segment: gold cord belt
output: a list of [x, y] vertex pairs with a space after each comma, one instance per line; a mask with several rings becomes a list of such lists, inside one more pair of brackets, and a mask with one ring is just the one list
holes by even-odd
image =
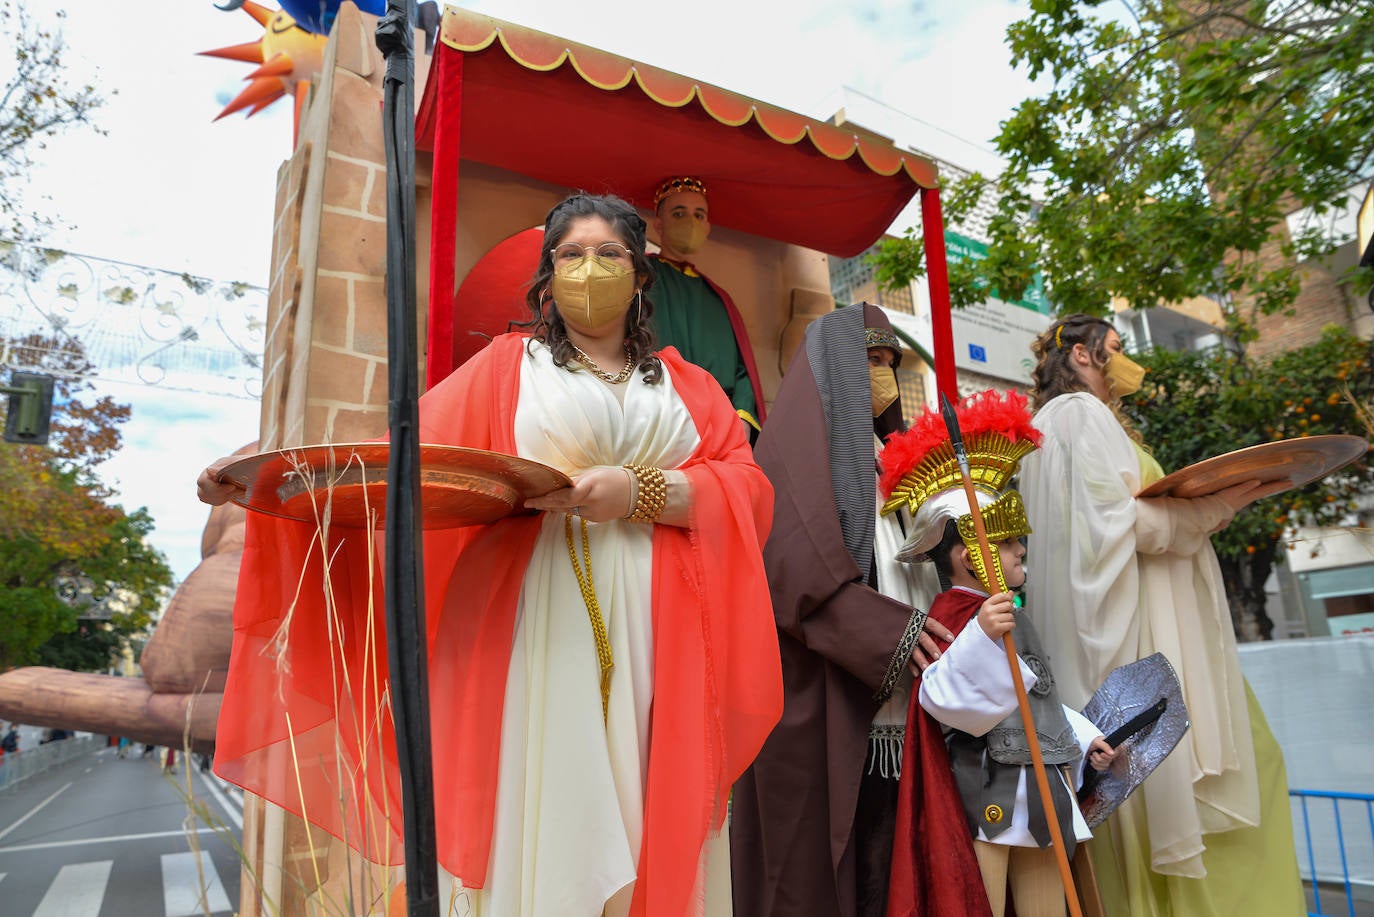
[[583, 563], [579, 564], [575, 544], [571, 514], [565, 516], [565, 536], [569, 555], [590, 620], [595, 641], [600, 669], [600, 685], [603, 709], [603, 723], [607, 721], [611, 673], [614, 666], [611, 648], [604, 619], [595, 592], [592, 577], [592, 567], [586, 519], [580, 517], [583, 554]]

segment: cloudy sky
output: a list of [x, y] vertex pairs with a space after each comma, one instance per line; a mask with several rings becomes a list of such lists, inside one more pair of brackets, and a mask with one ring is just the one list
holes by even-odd
[[[96, 117], [104, 135], [76, 130], [48, 144], [30, 187], [31, 203], [60, 221], [47, 242], [73, 252], [228, 281], [266, 285], [274, 174], [290, 149], [289, 109], [284, 102], [246, 120], [240, 115], [211, 121], [240, 87], [247, 65], [195, 55], [198, 51], [259, 39], [262, 30], [243, 12], [218, 12], [209, 0], [76, 0], [63, 4], [72, 78], [94, 81], [109, 100]], [[903, 125], [898, 139], [964, 162], [982, 155], [1012, 106], [1036, 90], [1009, 66], [1003, 38], [1007, 25], [1028, 13], [1025, 0], [964, 0], [954, 3], [919, 0], [788, 0], [698, 0], [689, 4], [507, 0], [459, 5], [709, 82], [816, 118], [827, 118], [845, 103], [844, 88], [860, 93]], [[119, 382], [107, 391], [134, 408], [122, 454], [109, 464], [107, 474], [127, 507], [148, 506], [158, 524], [153, 543], [167, 554], [179, 579], [195, 566], [205, 514], [194, 498], [193, 479], [203, 464], [256, 438], [257, 405], [250, 401]], [[48, 2], [28, 0], [38, 16], [51, 15]]]

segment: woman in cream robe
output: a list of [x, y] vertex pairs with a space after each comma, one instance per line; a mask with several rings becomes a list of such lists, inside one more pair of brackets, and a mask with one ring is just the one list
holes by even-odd
[[1221, 572], [1208, 538], [1262, 492], [1247, 482], [1215, 495], [1188, 499], [1134, 496], [1164, 474], [1155, 459], [1128, 435], [1109, 403], [1139, 385], [1138, 368], [1123, 355], [1118, 334], [1103, 320], [1075, 315], [1054, 324], [1036, 343], [1035, 425], [1045, 436], [1040, 450], [1023, 460], [1021, 484], [1031, 526], [1028, 598], [1065, 703], [1081, 708], [1112, 669], [1159, 651], [1169, 659], [1181, 680], [1192, 726], [1178, 747], [1097, 833], [1091, 850], [1108, 913], [1186, 917], [1301, 914], [1303, 909], [1281, 753], [1242, 675]]

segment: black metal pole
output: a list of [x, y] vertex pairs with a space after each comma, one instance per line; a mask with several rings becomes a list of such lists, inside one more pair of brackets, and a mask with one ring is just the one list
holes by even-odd
[[387, 166], [387, 300], [390, 457], [386, 503], [385, 608], [391, 695], [402, 790], [407, 912], [408, 917], [438, 917], [437, 862], [423, 596], [422, 517], [418, 431], [418, 339], [415, 242], [414, 65], [411, 0], [388, 0], [387, 11], [378, 24], [376, 41], [385, 58], [383, 124]]

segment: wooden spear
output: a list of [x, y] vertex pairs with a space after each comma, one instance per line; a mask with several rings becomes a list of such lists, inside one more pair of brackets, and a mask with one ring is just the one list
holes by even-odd
[[[1023, 726], [1028, 742], [1035, 778], [1050, 831], [1052, 845], [1062, 880], [1071, 917], [1083, 917], [1064, 845], [1062, 832], [1053, 803], [1049, 781], [1021, 673], [1012, 632], [1006, 632], [1003, 640]], [[989, 593], [1009, 591], [995, 562], [973, 483], [968, 460], [954, 409], [947, 395], [941, 393], [941, 411], [960, 470], [963, 486], [968, 502], [983, 561], [983, 586]], [[990, 582], [995, 574], [997, 583]]]

